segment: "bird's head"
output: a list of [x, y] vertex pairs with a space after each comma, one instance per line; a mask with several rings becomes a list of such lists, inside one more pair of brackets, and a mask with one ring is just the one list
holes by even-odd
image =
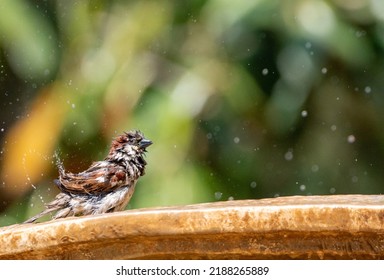
[[106, 159], [108, 160], [121, 161], [129, 161], [138, 158], [142, 160], [141, 164], [145, 165], [146, 163], [142, 158], [142, 157], [146, 151], [146, 148], [152, 144], [152, 141], [148, 140], [144, 136], [141, 132], [136, 130], [132, 130], [121, 135], [115, 138], [112, 143], [109, 153]]

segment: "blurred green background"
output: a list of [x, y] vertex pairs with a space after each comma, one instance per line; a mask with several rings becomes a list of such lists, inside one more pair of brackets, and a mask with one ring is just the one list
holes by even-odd
[[128, 208], [153, 207], [219, 201], [295, 195], [360, 193], [375, 194], [384, 192], [384, 125], [384, 0], [297, 0], [287, 1], [267, 0], [125, 1], [98, 0], [94, 1], [54, 1], [1, 0], [0, 5], [0, 136], [1, 143], [0, 190], [0, 226], [17, 223], [40, 211], [58, 192], [52, 181], [57, 175], [53, 154], [58, 151], [67, 169], [73, 172], [82, 171], [93, 161], [103, 159], [113, 138], [123, 131], [139, 129], [155, 143], [147, 151], [147, 173], [140, 181]]

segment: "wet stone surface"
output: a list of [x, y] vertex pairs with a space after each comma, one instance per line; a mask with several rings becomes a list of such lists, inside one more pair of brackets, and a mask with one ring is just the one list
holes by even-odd
[[0, 259], [384, 259], [384, 195], [335, 195], [333, 196], [298, 196], [256, 200], [246, 200], [219, 202], [173, 207], [132, 210], [104, 215], [62, 219], [38, 224], [16, 225], [0, 228]]

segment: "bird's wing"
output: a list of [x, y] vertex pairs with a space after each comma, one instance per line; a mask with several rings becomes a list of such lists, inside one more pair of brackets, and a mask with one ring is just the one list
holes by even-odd
[[74, 173], [66, 172], [61, 173], [59, 178], [56, 183], [60, 189], [64, 192], [74, 194], [98, 194], [112, 191], [120, 187], [125, 185], [127, 181], [127, 176], [124, 167], [116, 164], [107, 163], [103, 161], [99, 161], [101, 162], [96, 162], [90, 166], [90, 168], [83, 172], [75, 174]]

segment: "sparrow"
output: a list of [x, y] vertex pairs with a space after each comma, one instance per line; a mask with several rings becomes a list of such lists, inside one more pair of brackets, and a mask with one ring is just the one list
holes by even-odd
[[117, 137], [113, 140], [108, 154], [104, 160], [95, 162], [85, 171], [78, 173], [73, 173], [65, 171], [63, 164], [57, 156], [57, 163], [59, 174], [59, 178], [53, 181], [61, 191], [52, 202], [45, 205], [46, 209], [40, 213], [24, 222], [25, 223], [33, 223], [38, 219], [52, 212], [56, 212], [53, 219], [75, 216], [79, 216], [92, 215], [113, 212], [124, 210], [131, 198], [134, 192], [136, 183], [140, 176], [145, 175], [145, 168], [147, 164], [144, 158], [146, 152], [146, 148], [152, 144], [152, 141], [146, 139], [140, 131], [133, 130], [125, 133]]

